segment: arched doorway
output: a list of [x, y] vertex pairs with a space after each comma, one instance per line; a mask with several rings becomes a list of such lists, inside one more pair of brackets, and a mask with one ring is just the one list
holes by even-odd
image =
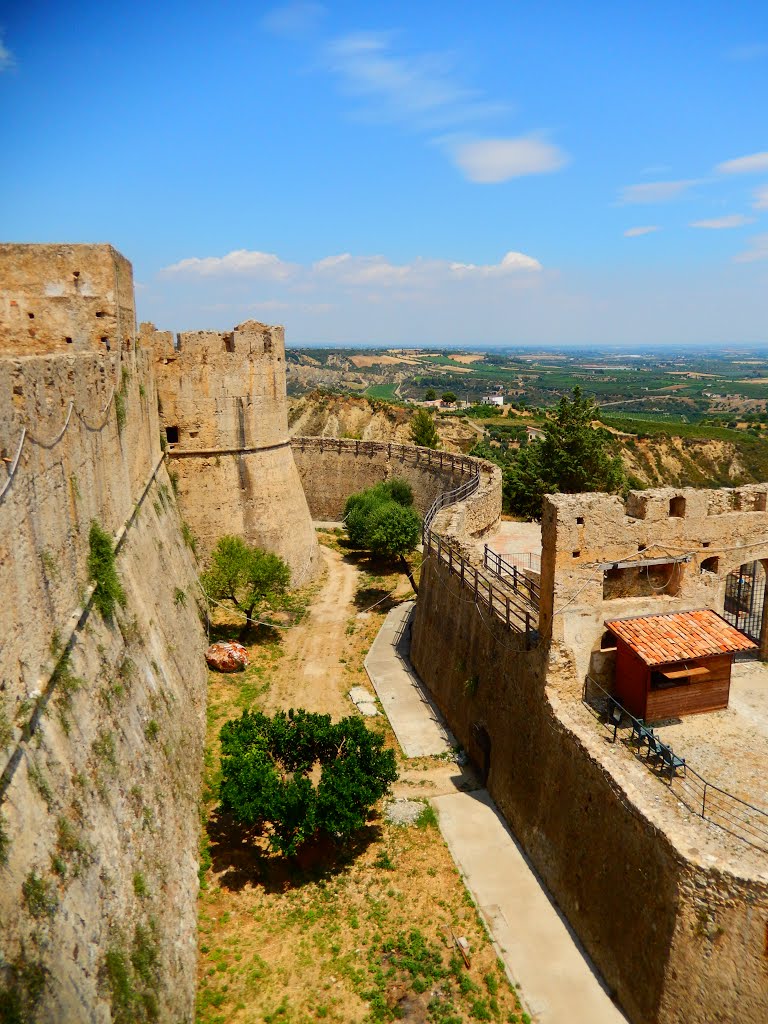
[[761, 660], [768, 661], [768, 599], [766, 594], [768, 587], [768, 558], [761, 558], [743, 564], [726, 575], [723, 615], [725, 619], [759, 645], [759, 656]]

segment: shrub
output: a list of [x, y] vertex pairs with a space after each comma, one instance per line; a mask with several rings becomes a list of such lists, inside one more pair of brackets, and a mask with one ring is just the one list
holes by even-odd
[[[258, 711], [244, 711], [242, 717], [226, 723], [221, 729], [222, 777], [219, 794], [222, 808], [245, 825], [271, 824], [270, 846], [284, 855], [292, 855], [320, 830], [339, 840], [346, 840], [365, 824], [369, 810], [386, 793], [397, 777], [394, 752], [384, 749], [383, 737], [368, 730], [361, 719], [348, 717], [333, 725], [330, 716], [291, 710], [287, 713], [279, 711], [272, 719]], [[320, 780], [315, 787], [309, 775], [317, 764], [320, 768]]]
[[112, 538], [100, 526], [96, 521], [92, 521], [89, 534], [89, 546], [88, 567], [89, 579], [96, 584], [93, 600], [98, 610], [106, 620], [111, 620], [116, 606], [124, 607], [126, 603], [126, 596], [117, 574], [115, 553]]

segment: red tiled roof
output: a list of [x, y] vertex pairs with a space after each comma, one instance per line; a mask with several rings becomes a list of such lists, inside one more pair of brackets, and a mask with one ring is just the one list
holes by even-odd
[[649, 666], [666, 664], [725, 653], [754, 649], [758, 646], [713, 611], [705, 609], [688, 612], [654, 615], [615, 620], [605, 622], [606, 628], [626, 643]]

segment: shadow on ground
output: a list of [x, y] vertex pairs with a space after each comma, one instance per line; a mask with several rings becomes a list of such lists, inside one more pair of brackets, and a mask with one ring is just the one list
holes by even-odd
[[247, 827], [237, 823], [230, 815], [215, 810], [206, 825], [210, 843], [209, 850], [217, 884], [224, 889], [239, 891], [249, 886], [261, 886], [269, 893], [283, 892], [341, 874], [372, 844], [381, 840], [382, 830], [376, 814], [372, 814], [370, 823], [353, 836], [349, 842], [339, 846], [330, 836], [322, 835], [304, 844], [296, 856], [289, 858], [269, 851], [267, 833], [260, 827]]

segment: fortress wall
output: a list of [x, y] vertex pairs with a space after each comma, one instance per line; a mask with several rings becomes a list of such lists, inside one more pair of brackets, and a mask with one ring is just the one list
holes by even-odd
[[[113, 347], [110, 354], [68, 348], [64, 354], [6, 356], [0, 360], [0, 451], [13, 461], [23, 425], [38, 442], [25, 441], [15, 475], [0, 501], [0, 777], [0, 1003], [19, 999], [27, 1020], [105, 1021], [113, 1004], [108, 967], [124, 966], [131, 984], [157, 1006], [158, 1020], [191, 1020], [194, 1003], [198, 824], [197, 805], [202, 764], [206, 671], [202, 655], [204, 639], [196, 598], [196, 567], [181, 535], [181, 523], [161, 454], [151, 357]], [[89, 602], [88, 535], [92, 519], [112, 535], [123, 531], [116, 564], [127, 602], [107, 623]], [[130, 956], [138, 949], [157, 958], [156, 978], [148, 987], [137, 977]], [[102, 414], [117, 380], [119, 397]], [[66, 429], [57, 441], [72, 400], [74, 406]], [[36, 980], [45, 981], [35, 1010]], [[0, 491], [12, 461], [0, 469]]]
[[501, 509], [501, 477], [489, 463], [467, 457], [455, 457], [453, 464], [447, 452], [441, 467], [440, 453], [415, 447], [381, 442], [296, 437], [292, 441], [294, 457], [313, 519], [318, 520], [339, 521], [343, 516], [344, 505], [350, 495], [393, 477], [405, 479], [413, 489], [415, 505], [421, 516], [428, 510], [438, 495], [468, 481], [477, 466], [483, 470], [480, 492], [466, 502], [456, 529], [473, 533], [489, 528], [498, 519]]
[[713, 1020], [757, 1024], [768, 1018], [768, 984], [764, 951], [768, 908], [768, 882], [758, 860], [727, 861], [704, 823], [683, 813], [679, 804], [641, 765], [627, 761], [605, 741], [605, 733], [570, 695], [576, 666], [563, 646], [521, 653], [508, 632], [459, 592], [459, 579], [430, 558], [423, 565], [410, 656], [456, 736], [482, 771], [486, 735], [491, 745], [488, 788], [532, 862], [631, 1019], [639, 1024], [708, 1024]]
[[170, 333], [156, 331], [151, 324], [142, 324], [141, 343], [150, 347], [154, 354], [162, 427], [171, 440], [169, 451], [183, 515], [199, 542], [202, 555], [208, 555], [221, 535], [234, 534], [280, 555], [291, 567], [294, 586], [308, 581], [319, 564], [317, 541], [288, 438], [283, 329], [250, 321], [229, 332], [192, 332], [179, 334], [176, 346]]
[[[546, 497], [542, 517], [542, 631], [568, 643], [578, 661], [578, 686], [587, 672], [600, 676], [602, 657], [598, 650], [606, 619], [705, 608], [722, 613], [727, 574], [742, 563], [768, 557], [768, 485], [764, 484], [717, 490], [663, 488], [630, 493], [625, 504], [619, 496], [602, 494], [556, 495]], [[656, 567], [627, 575], [626, 588], [615, 592], [625, 595], [604, 598], [602, 563], [691, 555], [690, 560], [664, 572]], [[768, 633], [763, 644], [763, 656], [768, 656]], [[677, 515], [669, 515], [672, 501], [681, 502], [673, 508]]]
[[52, 352], [107, 352], [132, 347], [136, 338], [132, 265], [110, 245], [18, 244], [0, 244], [0, 353], [19, 355]]

